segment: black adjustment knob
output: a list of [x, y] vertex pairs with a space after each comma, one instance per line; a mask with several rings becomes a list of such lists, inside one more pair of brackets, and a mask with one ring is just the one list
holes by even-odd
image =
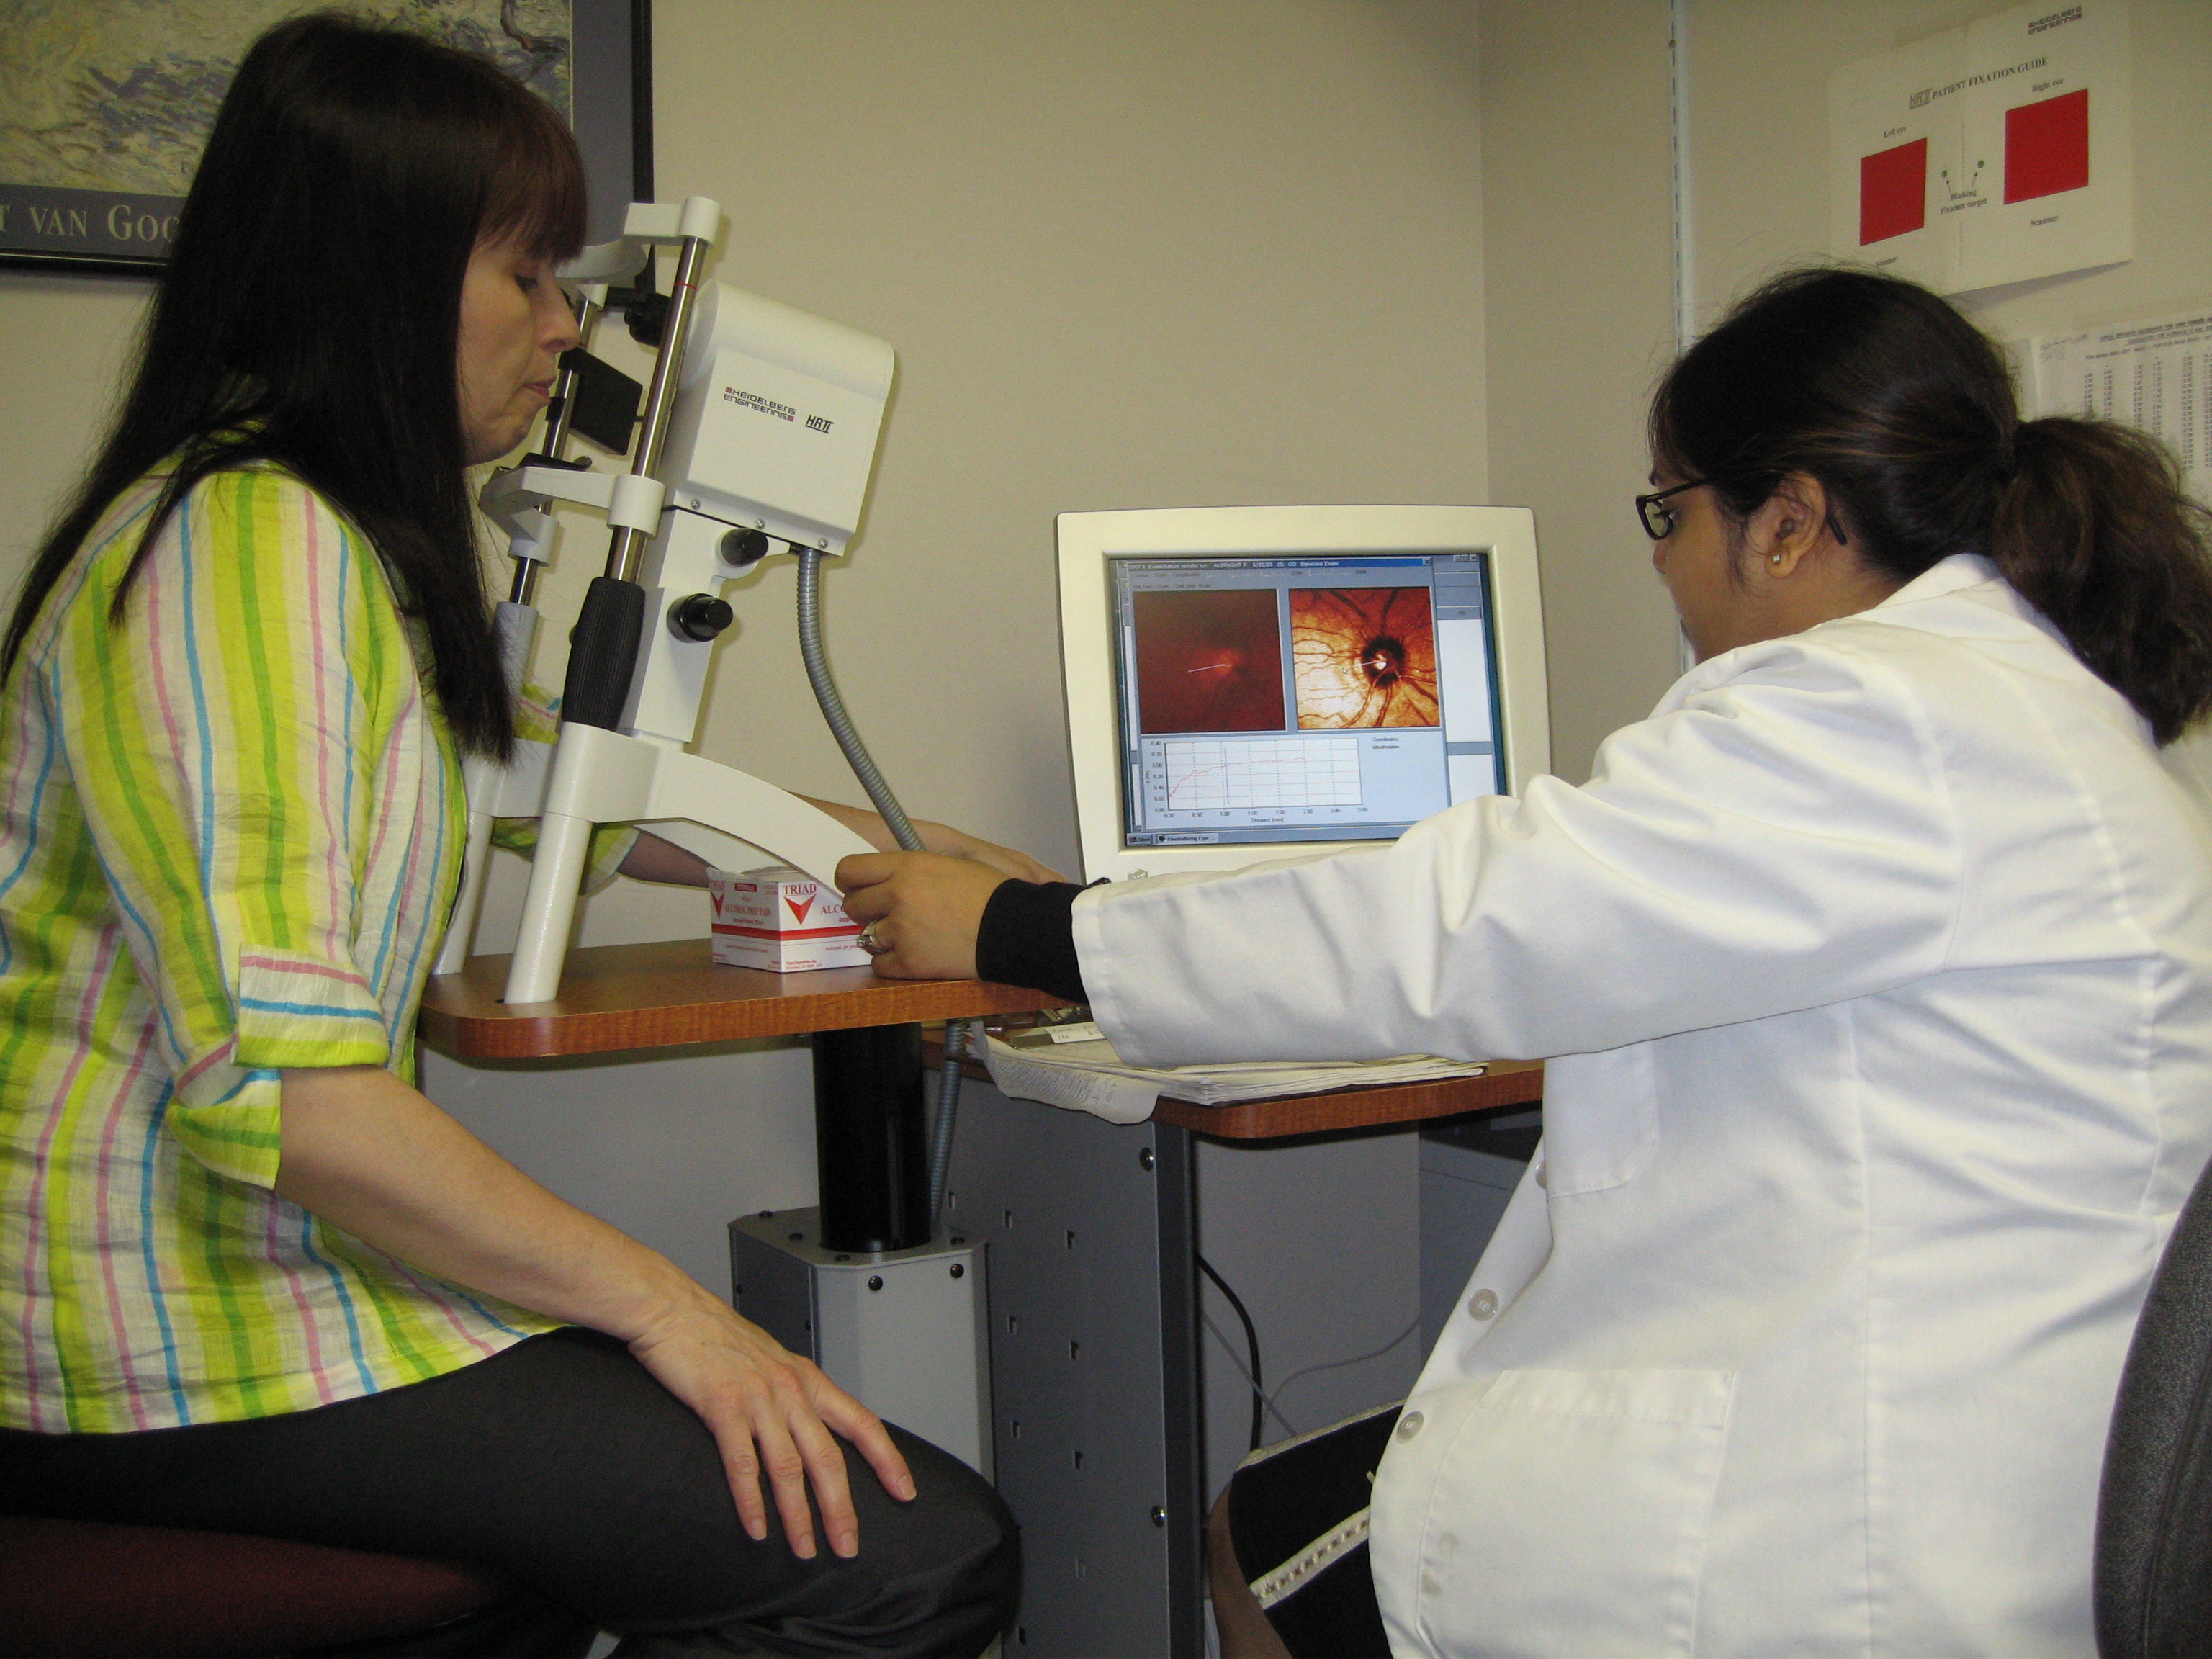
[[756, 563], [769, 553], [770, 539], [757, 528], [739, 529], [732, 527], [721, 537], [718, 551], [722, 562], [734, 568], [745, 568]]
[[732, 609], [724, 599], [705, 593], [694, 593], [677, 601], [669, 613], [669, 623], [673, 632], [680, 637], [700, 643], [714, 640], [732, 623], [735, 616]]

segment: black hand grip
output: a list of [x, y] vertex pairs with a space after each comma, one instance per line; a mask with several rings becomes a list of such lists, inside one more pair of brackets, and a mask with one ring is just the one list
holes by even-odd
[[645, 617], [647, 594], [641, 585], [601, 575], [592, 580], [570, 637], [571, 642], [561, 713], [564, 720], [616, 730], [623, 713], [635, 671]]

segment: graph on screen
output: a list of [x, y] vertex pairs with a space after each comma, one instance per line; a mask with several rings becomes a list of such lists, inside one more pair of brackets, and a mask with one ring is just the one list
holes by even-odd
[[1358, 739], [1346, 738], [1170, 739], [1159, 742], [1146, 772], [1158, 805], [1170, 812], [1358, 805], [1362, 799]]

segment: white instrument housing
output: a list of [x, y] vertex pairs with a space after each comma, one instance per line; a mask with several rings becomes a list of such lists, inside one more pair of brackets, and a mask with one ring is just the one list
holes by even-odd
[[875, 337], [726, 284], [708, 283], [698, 293], [661, 475], [668, 481], [668, 503], [797, 544], [841, 555], [859, 526], [894, 373], [895, 357], [890, 345]]

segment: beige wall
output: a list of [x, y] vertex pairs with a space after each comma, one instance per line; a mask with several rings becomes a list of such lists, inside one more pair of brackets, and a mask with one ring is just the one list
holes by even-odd
[[1609, 732], [1643, 716], [1680, 671], [1677, 628], [1630, 502], [1648, 484], [1643, 416], [1651, 383], [1674, 351], [1668, 15], [1666, 0], [1490, 0], [1482, 7], [1481, 59], [1488, 412], [1493, 499], [1535, 508], [1545, 597], [1554, 770], [1573, 781], [1586, 777], [1594, 749]]
[[12, 593], [19, 574], [66, 491], [76, 482], [91, 436], [111, 407], [118, 374], [145, 311], [147, 284], [135, 278], [49, 276], [13, 270], [0, 271], [0, 453], [8, 462], [0, 471], [0, 592]]
[[[863, 536], [826, 583], [835, 661], [853, 712], [911, 805], [1076, 868], [1059, 678], [1052, 515], [1075, 508], [1264, 501], [1481, 500], [1483, 493], [1481, 252], [1471, 7], [1310, 0], [866, 0], [829, 9], [773, 0], [665, 2], [659, 8], [659, 193], [714, 195], [732, 215], [722, 276], [882, 335], [899, 350], [899, 380]], [[807, 693], [792, 641], [790, 565], [780, 561], [739, 604], [748, 633], [721, 665], [705, 750], [805, 789], [852, 793]]]
[[[1482, 501], [1486, 492], [1481, 369], [1484, 318], [1474, 6], [1449, 0], [658, 0], [655, 30], [659, 193], [716, 196], [732, 219], [721, 276], [881, 334], [899, 349], [901, 374], [865, 532], [827, 584], [831, 650], [854, 713], [911, 805], [1073, 866], [1075, 851], [1059, 692], [1050, 520], [1063, 508], [1212, 502]], [[719, 1221], [742, 1210], [811, 1200], [805, 1054], [774, 1048], [562, 1071], [427, 1066], [430, 1091], [562, 1190], [668, 1250], [711, 1284], [722, 1277]], [[0, 574], [8, 575], [78, 462], [140, 298], [134, 285], [1, 273]], [[732, 593], [742, 623], [718, 666], [703, 748], [793, 787], [855, 794], [806, 692], [792, 643], [788, 562]], [[702, 926], [696, 896], [654, 896], [623, 884], [592, 906], [588, 938], [665, 937]], [[574, 595], [599, 565], [603, 544], [586, 533], [563, 552], [539, 668], [556, 678]], [[511, 922], [515, 872], [506, 869], [493, 907]]]
[[[953, 0], [799, 6], [785, 0], [664, 0], [655, 8], [659, 194], [714, 196], [731, 218], [717, 276], [881, 335], [899, 351], [899, 376], [864, 532], [824, 585], [832, 658], [854, 715], [909, 808], [1031, 849], [1073, 871], [1077, 861], [1059, 681], [1052, 514], [1077, 507], [1312, 500], [1438, 501], [1483, 499], [1481, 249], [1472, 8], [1308, 0]], [[727, 1214], [811, 1200], [804, 1058], [786, 1051], [735, 1055], [696, 1076], [739, 1098], [786, 1156], [727, 1159], [723, 1199], [641, 1215], [605, 1184], [623, 1169], [592, 1103], [659, 1083], [651, 1069], [567, 1078], [434, 1066], [441, 1097], [625, 1224], [684, 1235], [691, 1263]], [[854, 799], [857, 793], [806, 690], [792, 634], [793, 569], [782, 560], [731, 591], [741, 626], [718, 660], [702, 750], [793, 787]], [[665, 937], [700, 925], [696, 902], [630, 892], [598, 902], [588, 937]], [[597, 538], [575, 536], [547, 609], [564, 617], [599, 560]], [[697, 1134], [721, 1139], [729, 1109], [698, 1097]], [[562, 644], [550, 629], [538, 664], [554, 679]]]

